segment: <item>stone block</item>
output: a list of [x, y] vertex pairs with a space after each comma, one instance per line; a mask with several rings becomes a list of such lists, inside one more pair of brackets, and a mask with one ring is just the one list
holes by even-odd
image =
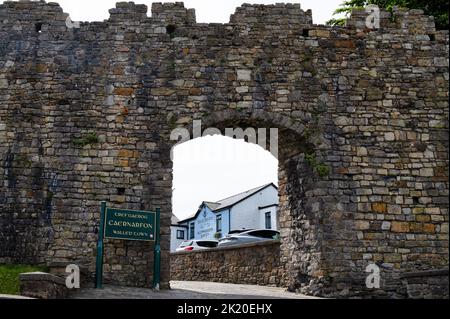
[[410, 231], [410, 224], [406, 222], [401, 222], [393, 221], [391, 225], [391, 231], [394, 232], [402, 233], [406, 233]]
[[134, 89], [132, 88], [116, 88], [114, 89], [114, 93], [115, 95], [124, 96], [129, 96], [133, 95], [134, 91]]
[[372, 203], [372, 211], [376, 213], [386, 213], [387, 211], [387, 205], [386, 203], [378, 202], [376, 203]]
[[250, 70], [237, 70], [237, 80], [240, 81], [251, 81], [252, 79], [252, 71]]
[[68, 289], [65, 284], [65, 280], [59, 277], [46, 273], [37, 272], [33, 273], [26, 273], [20, 274], [19, 278], [20, 282], [20, 294], [27, 297], [43, 299], [62, 299], [66, 298], [68, 293]]

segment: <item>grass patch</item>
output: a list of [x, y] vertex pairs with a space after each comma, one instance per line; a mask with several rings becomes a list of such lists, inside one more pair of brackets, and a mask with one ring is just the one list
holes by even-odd
[[20, 295], [20, 289], [19, 274], [29, 272], [37, 272], [39, 271], [44, 272], [48, 270], [44, 267], [24, 265], [0, 265], [0, 294], [16, 295]]
[[85, 146], [98, 143], [99, 141], [97, 134], [95, 132], [92, 132], [85, 134], [83, 137], [76, 139], [73, 140], [74, 145], [81, 147], [85, 147]]
[[308, 165], [321, 177], [323, 178], [330, 174], [330, 168], [326, 165], [323, 163], [318, 162], [314, 154], [305, 154], [305, 160]]

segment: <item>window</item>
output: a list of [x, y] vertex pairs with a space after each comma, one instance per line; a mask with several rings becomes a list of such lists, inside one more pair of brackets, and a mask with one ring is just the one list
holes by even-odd
[[265, 228], [268, 229], [272, 229], [271, 214], [271, 212], [267, 212], [266, 214], [265, 212]]
[[218, 243], [214, 241], [198, 241], [197, 244], [198, 246], [203, 247], [210, 248], [214, 248], [218, 246]]
[[184, 241], [185, 237], [185, 231], [183, 230], [177, 230], [177, 239], [183, 239]]
[[221, 232], [222, 230], [222, 217], [221, 215], [217, 215], [216, 220], [216, 230], [217, 232]]
[[261, 238], [270, 239], [279, 239], [279, 233], [278, 231], [270, 230], [259, 230], [261, 231], [256, 231], [248, 232], [247, 235], [250, 236]]
[[190, 224], [190, 239], [194, 239], [195, 235], [195, 224], [194, 222]]

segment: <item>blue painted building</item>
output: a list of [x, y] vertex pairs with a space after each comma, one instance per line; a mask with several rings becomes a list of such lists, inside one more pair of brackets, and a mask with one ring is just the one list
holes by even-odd
[[177, 246], [178, 242], [189, 239], [205, 240], [221, 238], [227, 235], [231, 230], [256, 229], [278, 229], [277, 217], [278, 203], [278, 188], [272, 183], [270, 183], [227, 198], [216, 202], [203, 202], [195, 214], [184, 220], [172, 225], [172, 232], [178, 231], [179, 236], [182, 232], [179, 231], [180, 227], [186, 230], [184, 233], [184, 239], [177, 235], [177, 243], [172, 243], [171, 247]]

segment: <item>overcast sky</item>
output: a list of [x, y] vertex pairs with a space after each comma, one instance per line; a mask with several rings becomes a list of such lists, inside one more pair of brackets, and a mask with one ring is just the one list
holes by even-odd
[[[173, 212], [178, 218], [182, 219], [194, 213], [202, 201], [216, 201], [246, 190], [272, 182], [277, 183], [277, 174], [278, 162], [271, 154], [258, 146], [220, 136], [214, 136], [197, 139], [177, 146], [174, 152], [174, 173]], [[235, 8], [245, 3], [271, 4], [284, 1], [267, 1], [223, 0], [219, 1], [209, 0], [184, 0], [186, 8], [195, 8], [196, 12], [197, 22], [208, 22], [227, 23]], [[52, 0], [61, 4], [65, 12], [69, 13], [73, 21], [101, 21], [109, 17], [108, 9], [115, 7], [116, 0]], [[300, 1], [285, 1], [292, 3], [300, 3], [303, 10], [312, 9], [314, 23], [323, 24], [332, 17], [332, 13], [343, 0], [302, 0]], [[149, 16], [152, 1], [134, 1], [135, 3], [146, 4], [149, 8]]]
[[222, 136], [216, 135], [196, 139], [176, 146], [174, 150], [174, 172], [173, 211], [178, 218], [184, 218], [196, 212], [199, 205], [204, 201], [217, 201], [236, 194], [272, 182], [278, 184], [278, 162], [272, 154], [256, 145]]

